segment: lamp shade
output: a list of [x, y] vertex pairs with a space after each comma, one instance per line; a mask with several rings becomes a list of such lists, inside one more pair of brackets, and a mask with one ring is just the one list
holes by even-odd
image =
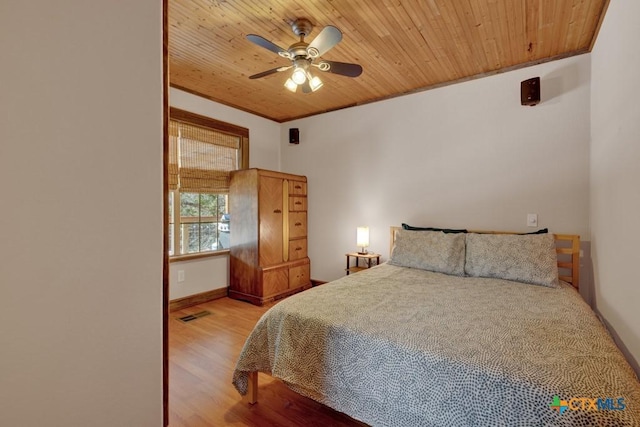
[[360, 247], [364, 248], [369, 246], [369, 228], [365, 226], [361, 227], [357, 227], [357, 246]]
[[306, 73], [304, 69], [300, 68], [296, 68], [293, 73], [292, 72], [291, 78], [295, 83], [299, 85], [304, 83], [307, 79]]
[[288, 90], [292, 92], [296, 92], [298, 86], [290, 77], [285, 83], [284, 85]]
[[311, 88], [314, 92], [323, 86], [323, 82], [321, 80], [318, 76], [315, 76], [311, 78], [309, 82]]

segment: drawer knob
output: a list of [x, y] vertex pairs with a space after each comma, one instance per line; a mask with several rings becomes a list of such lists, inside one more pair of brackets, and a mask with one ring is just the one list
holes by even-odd
[[300, 205], [303, 204], [299, 201], [296, 201], [295, 203], [296, 205]]
[[294, 250], [299, 251], [303, 249], [300, 247], [296, 247], [296, 249]]
[[295, 226], [300, 226], [303, 224], [299, 222], [297, 222], [296, 221]]
[[299, 185], [295, 185], [294, 189], [295, 188], [296, 189], [300, 189], [303, 188]]
[[276, 213], [280, 213], [283, 212], [279, 209], [277, 209], [272, 212]]

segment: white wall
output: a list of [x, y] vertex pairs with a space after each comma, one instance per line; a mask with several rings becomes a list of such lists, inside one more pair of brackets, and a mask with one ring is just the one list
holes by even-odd
[[[170, 102], [171, 106], [249, 129], [250, 149], [250, 167], [254, 167], [273, 170], [279, 170], [280, 152], [280, 124], [194, 95], [171, 87], [170, 94]], [[213, 257], [189, 261], [171, 262], [170, 267], [170, 299], [175, 299], [208, 291], [223, 288], [229, 286], [229, 258], [227, 254]], [[185, 280], [179, 284], [177, 280], [178, 271], [183, 271]]]
[[[229, 258], [228, 254], [221, 254], [217, 256], [181, 261], [171, 261], [169, 271], [170, 299], [173, 300], [206, 292], [213, 290], [225, 288], [229, 286]], [[184, 279], [181, 283], [177, 280], [181, 271]]]
[[637, 268], [640, 263], [640, 253], [637, 247], [640, 225], [637, 218], [640, 207], [640, 108], [637, 92], [640, 51], [636, 42], [640, 39], [640, 2], [618, 2], [612, 1], [609, 7], [592, 54], [591, 175], [591, 218], [596, 308], [608, 323], [639, 374], [640, 350], [640, 289], [638, 285]]
[[0, 219], [0, 425], [28, 427], [55, 426], [159, 426], [162, 422], [162, 198], [162, 3], [157, 1], [117, 2], [89, 2], [78, 0], [61, 2], [8, 0], [0, 2], [0, 87], [0, 179], [3, 183]]
[[[526, 213], [538, 213], [540, 228], [548, 227], [554, 232], [576, 233], [589, 241], [589, 176], [590, 56], [583, 55], [424, 92], [290, 122], [283, 124], [281, 138], [282, 171], [307, 175], [309, 182], [309, 246], [313, 279], [332, 280], [344, 274], [345, 253], [355, 250], [355, 234], [357, 225], [369, 225], [371, 232], [371, 250], [389, 256], [389, 226], [403, 223], [460, 228], [532, 231], [526, 225]], [[520, 106], [520, 81], [536, 76], [541, 76], [542, 102], [534, 107]], [[290, 127], [300, 128], [300, 145], [289, 145], [287, 135]]]

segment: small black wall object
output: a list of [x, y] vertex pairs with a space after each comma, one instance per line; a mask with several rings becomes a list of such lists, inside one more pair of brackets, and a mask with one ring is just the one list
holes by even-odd
[[297, 128], [290, 128], [289, 131], [289, 142], [292, 144], [299, 144], [300, 141], [299, 136], [299, 129]]
[[540, 101], [540, 77], [536, 77], [521, 82], [521, 104], [528, 106], [533, 106], [537, 105]]

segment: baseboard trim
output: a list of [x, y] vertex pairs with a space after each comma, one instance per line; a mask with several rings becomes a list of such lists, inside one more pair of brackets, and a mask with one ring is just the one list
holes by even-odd
[[192, 295], [185, 297], [172, 300], [169, 303], [169, 309], [171, 312], [183, 309], [192, 306], [200, 304], [225, 297], [228, 295], [228, 288], [226, 287]]
[[320, 280], [312, 279], [311, 278], [311, 283], [313, 287], [327, 283], [328, 282]]

